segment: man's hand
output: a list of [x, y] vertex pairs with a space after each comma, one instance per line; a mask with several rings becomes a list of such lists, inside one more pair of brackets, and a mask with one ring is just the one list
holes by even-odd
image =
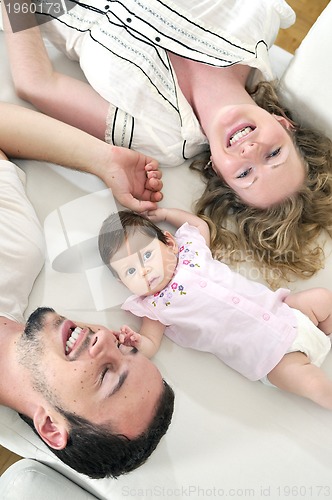
[[162, 182], [161, 180], [162, 174], [158, 169], [158, 162], [153, 159], [135, 151], [123, 148], [113, 146], [111, 166], [99, 174], [108, 187], [111, 188], [115, 197], [121, 204], [130, 209], [137, 212], [143, 212], [149, 210], [153, 210], [157, 208], [157, 204], [162, 198]]

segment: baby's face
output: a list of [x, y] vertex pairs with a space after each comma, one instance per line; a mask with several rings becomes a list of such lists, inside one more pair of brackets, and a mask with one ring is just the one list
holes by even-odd
[[[171, 280], [174, 274], [177, 263], [177, 255], [178, 249], [175, 241], [173, 237], [167, 233], [168, 243], [164, 244], [156, 238], [152, 239], [145, 236], [145, 240], [140, 248], [137, 247], [137, 239], [133, 245], [131, 240], [137, 237], [130, 237], [113, 257], [110, 263], [112, 267], [117, 273], [121, 282], [134, 294], [140, 296], [145, 296], [152, 295], [162, 290]], [[144, 236], [141, 233], [140, 240]]]

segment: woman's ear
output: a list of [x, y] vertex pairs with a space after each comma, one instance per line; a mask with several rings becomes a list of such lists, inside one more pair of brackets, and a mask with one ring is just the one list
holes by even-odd
[[65, 448], [67, 444], [68, 440], [68, 432], [65, 420], [60, 414], [50, 415], [44, 407], [41, 406], [37, 408], [33, 417], [34, 426], [40, 436], [47, 445], [54, 449], [60, 450]]
[[174, 253], [178, 253], [178, 246], [176, 241], [174, 237], [170, 232], [166, 231], [164, 231], [164, 235], [166, 236], [167, 242], [166, 244], [168, 248], [172, 250]]
[[294, 129], [295, 128], [291, 120], [285, 117], [279, 115], [273, 114], [272, 115], [285, 129], [290, 130]]
[[213, 161], [212, 156], [213, 155], [211, 155], [209, 160], [206, 165], [205, 164], [204, 170], [208, 170], [211, 169], [217, 176], [218, 174], [218, 173]]

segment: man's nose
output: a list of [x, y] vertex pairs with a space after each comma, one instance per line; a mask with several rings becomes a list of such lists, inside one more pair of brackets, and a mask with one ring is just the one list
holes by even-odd
[[90, 356], [93, 358], [105, 356], [110, 360], [109, 358], [116, 359], [122, 356], [118, 348], [118, 342], [116, 338], [109, 330], [105, 329], [100, 329], [92, 336], [89, 351]]

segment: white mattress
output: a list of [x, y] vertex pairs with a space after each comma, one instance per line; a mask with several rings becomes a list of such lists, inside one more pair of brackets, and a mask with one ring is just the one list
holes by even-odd
[[[176, 393], [176, 403], [173, 421], [167, 434], [146, 464], [136, 471], [117, 480], [91, 480], [74, 472], [57, 460], [12, 410], [0, 407], [0, 443], [20, 455], [36, 459], [48, 464], [85, 488], [99, 498], [119, 500], [125, 498], [190, 498], [194, 499], [231, 497], [238, 498], [297, 498], [314, 499], [332, 497], [332, 446], [331, 413], [308, 401], [266, 386], [258, 382], [250, 382], [224, 365], [212, 355], [180, 348], [165, 338], [155, 360], [163, 375], [172, 385]], [[27, 314], [38, 305], [50, 305], [69, 318], [118, 326], [125, 320], [136, 326], [138, 322], [119, 310], [119, 300], [112, 302], [116, 288], [109, 294], [111, 278], [98, 269], [98, 264], [89, 264], [89, 271], [66, 272], [69, 256], [60, 245], [56, 248], [52, 244], [53, 251], [35, 285], [29, 304]], [[47, 231], [53, 230], [60, 210], [69, 226], [79, 224], [75, 244], [83, 240], [108, 210], [107, 201], [90, 194], [105, 188], [101, 181], [89, 175], [66, 170], [58, 166], [30, 161], [17, 161], [27, 174], [28, 194], [42, 222], [46, 219]], [[184, 164], [181, 168], [164, 169], [164, 205], [190, 209], [201, 188], [199, 178], [188, 170], [188, 165]], [[3, 34], [0, 32], [0, 99], [10, 102], [19, 102], [13, 92], [3, 45]], [[329, 257], [325, 268], [311, 280], [292, 284], [293, 289], [305, 289], [311, 286], [327, 286], [331, 285], [332, 265]], [[290, 100], [293, 93], [298, 98], [312, 75], [311, 61], [301, 56], [300, 50], [291, 64], [292, 74], [296, 67], [297, 56], [301, 62], [301, 89], [289, 87]], [[81, 196], [89, 196], [86, 200], [95, 209], [88, 221], [90, 225], [82, 227], [78, 215], [82, 203]], [[57, 66], [78, 75], [78, 67], [52, 50], [52, 56]], [[290, 56], [274, 48], [273, 58], [279, 70], [289, 62]], [[331, 68], [319, 68], [319, 78], [331, 82]], [[331, 90], [323, 96], [322, 108], [327, 110], [332, 101]], [[332, 377], [332, 353], [322, 368]], [[314, 35], [310, 42], [330, 56]], [[331, 22], [332, 10], [329, 6], [326, 16]], [[97, 295], [96, 283], [101, 287], [102, 293]], [[331, 43], [331, 31], [325, 26]], [[315, 99], [320, 99], [320, 93], [316, 92]], [[283, 83], [287, 85], [287, 71]], [[112, 309], [103, 309], [112, 305]]]

